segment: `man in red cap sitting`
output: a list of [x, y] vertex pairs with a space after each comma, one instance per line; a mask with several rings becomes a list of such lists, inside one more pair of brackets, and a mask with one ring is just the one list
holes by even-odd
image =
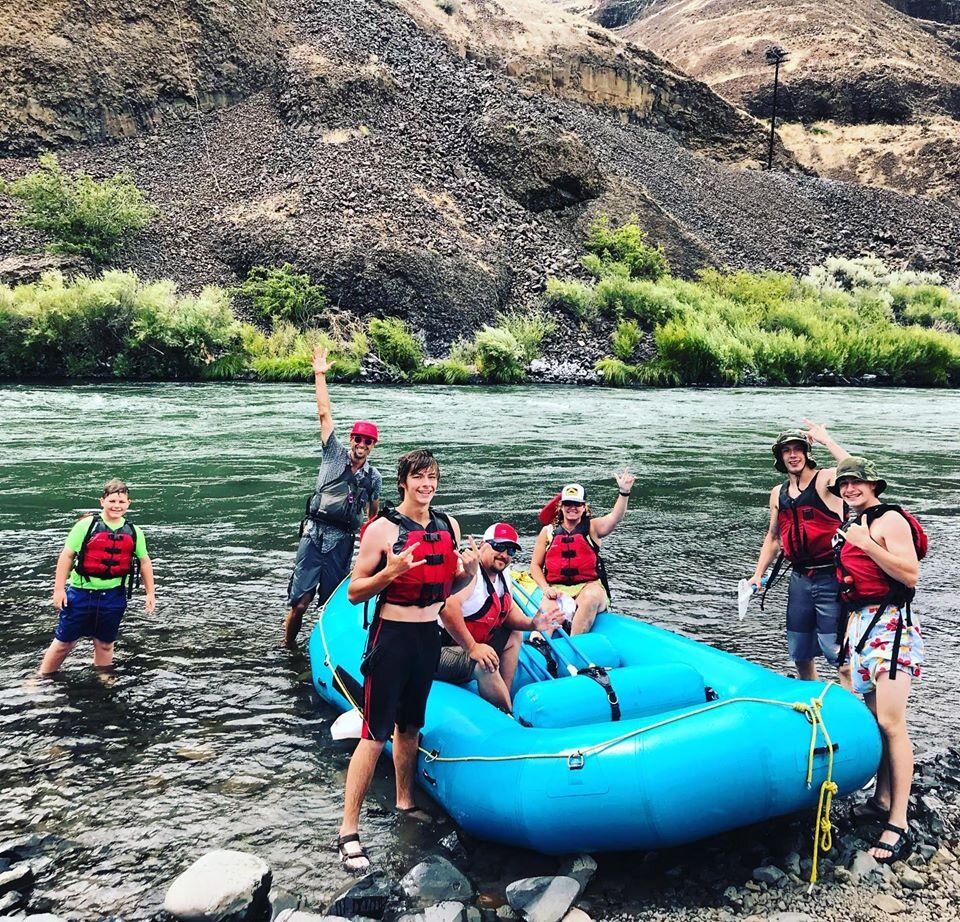
[[[511, 581], [508, 569], [516, 552], [521, 548], [517, 532], [510, 524], [500, 522], [487, 527], [479, 548], [479, 568], [476, 577], [458, 593], [449, 597], [440, 614], [443, 647], [435, 678], [461, 685], [477, 677], [480, 696], [509, 714], [512, 710], [511, 690], [517, 666], [523, 631], [550, 631], [555, 625], [554, 618], [542, 612], [532, 619], [525, 616], [511, 598]], [[562, 617], [557, 609], [556, 618]]]
[[382, 475], [368, 460], [378, 439], [378, 428], [371, 422], [357, 421], [351, 430], [349, 449], [337, 439], [325, 375], [332, 368], [326, 350], [318, 348], [314, 351], [313, 366], [323, 456], [314, 491], [307, 501], [295, 565], [288, 589], [289, 610], [284, 621], [284, 638], [286, 646], [294, 649], [305, 611], [316, 596], [322, 606], [348, 573], [356, 534], [364, 519], [377, 513], [382, 483]]

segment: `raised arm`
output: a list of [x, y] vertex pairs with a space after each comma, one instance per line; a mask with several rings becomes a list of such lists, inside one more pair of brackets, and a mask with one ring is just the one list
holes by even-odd
[[828, 433], [824, 425], [814, 422], [808, 419], [804, 419], [804, 423], [807, 427], [807, 434], [810, 441], [815, 444], [819, 444], [825, 447], [830, 453], [834, 460], [838, 463], [849, 457], [849, 452], [834, 441]]
[[618, 497], [613, 507], [609, 513], [601, 517], [593, 519], [591, 523], [591, 531], [594, 538], [600, 540], [610, 534], [623, 519], [627, 510], [630, 492], [635, 482], [635, 476], [625, 467], [624, 470], [614, 475], [618, 485]]
[[781, 546], [778, 520], [780, 487], [774, 487], [771, 492], [769, 503], [770, 517], [767, 531], [766, 531], [755, 570], [749, 581], [759, 587], [764, 574], [780, 552]]
[[326, 375], [332, 367], [332, 363], [328, 359], [328, 350], [318, 347], [314, 350], [312, 366], [314, 374], [317, 410], [320, 424], [322, 444], [326, 444], [335, 427], [326, 380]]

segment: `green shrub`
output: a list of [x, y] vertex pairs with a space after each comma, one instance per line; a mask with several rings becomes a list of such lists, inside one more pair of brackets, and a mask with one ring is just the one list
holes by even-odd
[[286, 263], [278, 267], [254, 266], [249, 270], [243, 283], [236, 289], [236, 293], [248, 301], [256, 318], [267, 325], [285, 322], [301, 325], [310, 318], [321, 313], [327, 308], [328, 302], [323, 287], [313, 283], [308, 274], [298, 274], [292, 265]]
[[584, 283], [576, 281], [563, 281], [549, 277], [547, 283], [545, 297], [548, 304], [554, 307], [565, 311], [580, 320], [585, 321], [593, 320], [597, 316], [598, 308], [593, 297], [593, 289]]
[[471, 366], [475, 365], [476, 359], [476, 341], [461, 337], [452, 343], [449, 356], [450, 361], [466, 366]]
[[15, 181], [1, 184], [0, 190], [19, 201], [22, 206], [16, 220], [23, 226], [37, 230], [51, 239], [49, 250], [53, 252], [83, 255], [98, 264], [109, 263], [125, 245], [143, 230], [156, 213], [156, 209], [147, 204], [128, 173], [119, 173], [103, 181], [98, 181], [81, 171], [63, 172], [56, 155], [47, 153], [39, 156], [39, 169]]
[[414, 372], [422, 365], [424, 355], [422, 345], [413, 337], [402, 318], [372, 318], [368, 325], [369, 335], [373, 342], [375, 352], [384, 363], [405, 372]]
[[669, 273], [669, 265], [662, 247], [652, 247], [645, 243], [646, 235], [636, 222], [637, 218], [633, 216], [617, 228], [611, 229], [609, 215], [602, 214], [597, 217], [591, 226], [585, 245], [588, 252], [598, 257], [600, 262], [592, 261], [587, 265], [599, 278], [603, 273], [604, 267], [614, 262], [624, 265], [630, 277], [656, 281]]
[[527, 378], [522, 362], [523, 358], [523, 350], [512, 334], [503, 329], [484, 326], [476, 336], [476, 358], [478, 373], [485, 382], [496, 384], [507, 384], [520, 383]]
[[538, 357], [543, 339], [554, 332], [556, 328], [556, 321], [539, 311], [524, 311], [516, 310], [497, 313], [496, 326], [510, 333], [521, 347], [524, 362], [528, 362]]
[[685, 383], [681, 374], [673, 365], [659, 358], [658, 358], [634, 367], [634, 380], [640, 385], [652, 387], [676, 387]]
[[657, 328], [654, 334], [659, 356], [665, 366], [674, 369], [684, 383], [716, 383], [735, 384], [741, 381], [746, 370], [751, 367], [752, 356], [749, 348], [737, 339], [728, 328], [707, 318], [688, 314], [683, 318], [676, 318]]
[[635, 320], [625, 320], [620, 322], [611, 337], [614, 354], [620, 360], [627, 362], [633, 358], [636, 350], [642, 340], [643, 334]]
[[618, 358], [608, 356], [601, 359], [597, 362], [595, 368], [601, 375], [605, 384], [614, 387], [627, 387], [635, 378], [636, 370], [633, 366]]
[[437, 384], [454, 385], [468, 383], [473, 373], [469, 366], [453, 359], [449, 358], [422, 367], [414, 373], [414, 382], [424, 384]]
[[241, 333], [242, 349], [249, 357], [250, 369], [264, 381], [313, 380], [312, 359], [315, 348], [320, 347], [328, 350], [333, 366], [327, 378], [333, 381], [347, 381], [356, 379], [360, 373], [363, 354], [363, 337], [355, 332], [351, 339], [335, 338], [328, 333], [314, 329], [300, 330], [290, 323], [279, 323], [268, 334], [249, 324], [244, 324]]
[[786, 273], [768, 271], [759, 273], [751, 273], [746, 271], [728, 272], [721, 272], [715, 269], [703, 269], [698, 272], [698, 278], [701, 284], [710, 290], [726, 298], [743, 304], [758, 305], [770, 309], [801, 296], [800, 286], [797, 279]]
[[598, 311], [607, 316], [638, 319], [643, 326], [650, 327], [683, 313], [684, 308], [675, 295], [673, 280], [666, 280], [660, 283], [631, 279], [620, 276], [607, 276], [595, 284], [592, 300]]

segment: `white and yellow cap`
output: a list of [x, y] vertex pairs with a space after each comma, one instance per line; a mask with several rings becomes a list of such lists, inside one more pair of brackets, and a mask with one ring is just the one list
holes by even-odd
[[570, 502], [585, 503], [585, 490], [582, 485], [575, 483], [569, 483], [562, 488], [560, 499], [561, 503], [566, 502]]

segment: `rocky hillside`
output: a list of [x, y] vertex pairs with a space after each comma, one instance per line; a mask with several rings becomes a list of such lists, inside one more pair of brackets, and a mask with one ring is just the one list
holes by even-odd
[[[537, 301], [548, 275], [576, 273], [584, 229], [601, 210], [619, 219], [636, 212], [682, 274], [705, 264], [803, 270], [828, 255], [875, 253], [897, 264], [932, 266], [955, 275], [960, 214], [951, 207], [876, 190], [823, 181], [797, 172], [770, 174], [742, 168], [746, 152], [763, 155], [764, 128], [652, 54], [598, 29], [537, 16], [535, 1], [462, 0], [450, 16], [429, 0], [191, 2], [159, 0], [149, 14], [125, 12], [135, 4], [60, 1], [56, 16], [23, 6], [19, 25], [33, 36], [8, 66], [0, 109], [0, 176], [21, 176], [36, 163], [23, 148], [58, 146], [63, 164], [103, 176], [127, 167], [161, 215], [124, 259], [145, 276], [169, 276], [188, 286], [232, 282], [253, 263], [290, 261], [328, 286], [333, 304], [362, 313], [397, 313], [425, 331], [434, 350], [488, 319], [502, 306]], [[0, 260], [35, 242], [13, 226], [11, 202], [0, 199]], [[522, 62], [558, 62], [555, 81]], [[103, 67], [108, 46], [124, 53], [120, 63]], [[28, 119], [16, 101], [33, 100]]]
[[[787, 145], [807, 164], [827, 175], [930, 194], [960, 197], [960, 60], [952, 24], [960, 14], [960, 4], [946, 0], [788, 0], [772, 5], [764, 0], [597, 0], [593, 18], [627, 38], [646, 44], [684, 70], [704, 80], [724, 97], [761, 118], [770, 117], [772, 73], [764, 58], [766, 49], [778, 44], [790, 53], [782, 70], [778, 112], [786, 122], [811, 126], [818, 122], [816, 132], [790, 134]], [[893, 144], [883, 140], [884, 131], [864, 131], [862, 126], [905, 125], [905, 130], [889, 131]], [[939, 20], [939, 24], [916, 18], [926, 15]]]

